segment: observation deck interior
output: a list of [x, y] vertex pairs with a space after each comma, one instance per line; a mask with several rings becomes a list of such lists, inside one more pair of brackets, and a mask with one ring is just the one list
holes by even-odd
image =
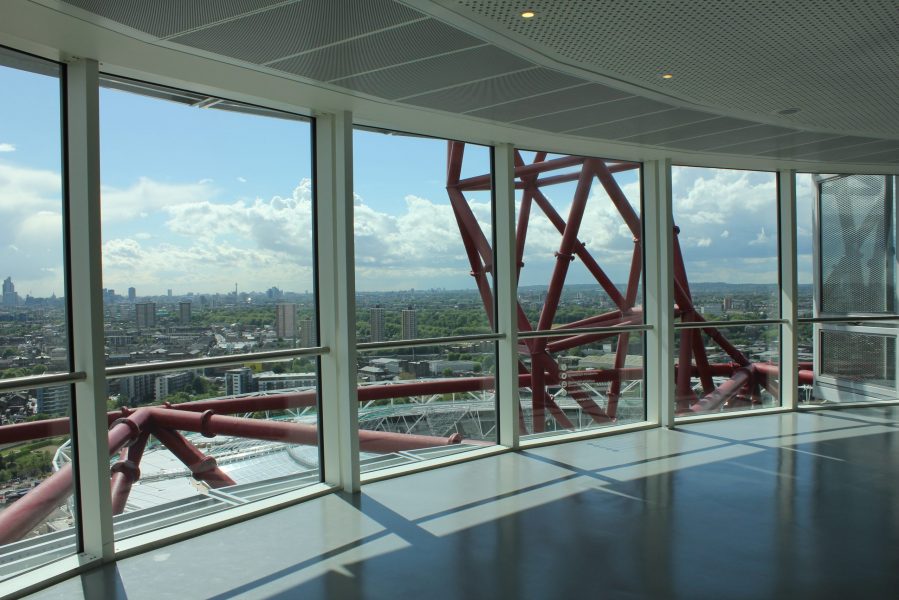
[[899, 409], [885, 407], [768, 415], [649, 430], [510, 453], [367, 485], [359, 496], [333, 494], [96, 569], [28, 597], [34, 600], [224, 598], [534, 598], [891, 598], [899, 587], [899, 526], [885, 520], [899, 496]]
[[8, 231], [0, 258], [0, 598], [180, 598], [891, 598], [899, 596], [899, 190], [899, 14], [895, 0], [633, 0], [165, 0], [0, 0], [0, 219]]

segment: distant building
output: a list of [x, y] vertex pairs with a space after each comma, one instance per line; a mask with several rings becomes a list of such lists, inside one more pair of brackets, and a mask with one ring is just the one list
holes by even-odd
[[225, 372], [225, 387], [226, 395], [231, 396], [249, 393], [255, 391], [253, 388], [253, 373], [251, 369], [247, 367], [232, 369]]
[[432, 374], [430, 368], [428, 361], [410, 361], [407, 365], [408, 372], [412, 374], [417, 378], [426, 377]]
[[167, 290], [167, 295], [170, 299], [172, 297], [173, 293], [171, 288], [170, 288], [168, 289]]
[[279, 303], [276, 307], [277, 312], [276, 333], [278, 338], [286, 340], [296, 340], [296, 317], [297, 313], [296, 304], [292, 303]]
[[66, 385], [40, 388], [36, 389], [36, 413], [51, 416], [61, 416], [68, 415], [70, 410], [71, 405], [70, 386]]
[[428, 362], [431, 373], [435, 375], [443, 375], [445, 371], [450, 370], [454, 376], [463, 373], [473, 372], [476, 362], [467, 360], [435, 360]]
[[189, 324], [191, 319], [191, 301], [180, 301], [179, 304], [179, 310], [180, 324], [185, 325]]
[[145, 303], [139, 303], [135, 304], [135, 313], [136, 325], [139, 330], [147, 329], [155, 327], [156, 323], [156, 302], [147, 302]]
[[359, 381], [366, 381], [368, 382], [381, 381], [386, 378], [386, 374], [382, 369], [372, 366], [366, 366], [359, 369], [358, 376]]
[[415, 339], [418, 337], [417, 330], [417, 322], [416, 315], [417, 311], [411, 305], [406, 309], [402, 309], [402, 339]]
[[315, 372], [297, 373], [283, 373], [277, 374], [273, 372], [258, 373], [254, 378], [258, 391], [273, 391], [285, 389], [308, 387], [315, 387], [317, 384], [317, 375]]
[[370, 361], [370, 365], [375, 367], [387, 373], [394, 375], [398, 375], [401, 371], [402, 364], [400, 360], [392, 358], [375, 358]]
[[129, 287], [128, 290], [128, 301], [132, 303], [135, 302], [136, 298], [136, 288], [134, 287]]
[[120, 393], [127, 399], [125, 404], [133, 406], [152, 401], [155, 396], [155, 379], [160, 376], [156, 374], [148, 374], [144, 375], [135, 375], [123, 377], [119, 381], [119, 385]]
[[709, 305], [702, 305], [700, 308], [702, 314], [713, 315], [717, 315], [723, 313], [723, 306], [718, 304], [711, 304]]
[[370, 309], [370, 341], [374, 342], [385, 341], [385, 322], [384, 309], [379, 305], [377, 305]]
[[310, 319], [304, 319], [299, 322], [300, 347], [312, 347], [317, 345], [317, 338], [313, 321]]
[[163, 374], [156, 379], [154, 387], [154, 398], [157, 403], [162, 402], [167, 397], [185, 388], [190, 383], [190, 375], [186, 372], [178, 372], [180, 373]]
[[8, 277], [3, 281], [2, 288], [2, 305], [9, 307], [15, 307], [18, 303], [18, 295], [15, 290], [15, 287], [10, 277]]

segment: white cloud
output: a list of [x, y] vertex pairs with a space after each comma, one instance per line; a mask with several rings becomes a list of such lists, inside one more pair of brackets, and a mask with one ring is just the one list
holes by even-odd
[[756, 236], [754, 240], [749, 242], [749, 245], [760, 245], [769, 243], [769, 238], [766, 233], [764, 227], [762, 227]]
[[0, 254], [0, 268], [4, 277], [11, 276], [17, 290], [23, 296], [29, 293], [40, 296], [63, 293], [62, 260], [62, 221], [61, 178], [59, 174], [51, 171], [0, 163], [0, 220], [3, 224], [5, 233], [4, 242], [9, 249], [4, 259]]
[[118, 188], [111, 186], [103, 186], [101, 193], [102, 200], [101, 211], [104, 224], [129, 220], [137, 216], [146, 217], [156, 212], [176, 206], [206, 200], [211, 200], [217, 195], [217, 190], [203, 180], [197, 183], [169, 183], [159, 182], [146, 177], [140, 177], [137, 182], [126, 188]]
[[[673, 170], [673, 195], [675, 223], [680, 227], [688, 278], [692, 281], [719, 281], [734, 282], [747, 281], [758, 274], [758, 266], [745, 262], [747, 260], [776, 258], [777, 202], [776, 177], [771, 173], [717, 169], [678, 167]], [[725, 244], [710, 243], [716, 239], [728, 240]], [[801, 183], [799, 187], [806, 194], [809, 188]], [[768, 283], [777, 282], [776, 275]]]
[[16, 149], [15, 145], [10, 143], [0, 143], [0, 152], [14, 152]]
[[246, 183], [247, 181], [247, 179], [241, 176], [239, 176], [235, 179], [239, 182], [242, 183]]

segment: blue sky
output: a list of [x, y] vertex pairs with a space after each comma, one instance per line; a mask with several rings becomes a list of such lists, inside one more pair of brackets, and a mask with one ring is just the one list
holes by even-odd
[[[104, 285], [123, 293], [133, 284], [140, 294], [226, 292], [237, 283], [243, 291], [262, 291], [272, 286], [293, 291], [311, 290], [311, 128], [307, 123], [190, 107], [113, 90], [101, 91], [101, 160], [103, 192]], [[439, 287], [453, 289], [473, 287], [468, 265], [445, 191], [446, 143], [440, 140], [357, 131], [355, 141], [357, 289], [361, 291]], [[12, 276], [19, 292], [41, 296], [62, 292], [59, 108], [58, 84], [51, 78], [0, 67], [0, 113], [6, 116], [0, 123], [0, 214], [9, 229], [0, 264], [0, 276]], [[674, 207], [691, 281], [776, 282], [776, 206], [773, 174], [677, 167], [673, 174]], [[624, 282], [633, 245], [630, 235], [598, 183], [592, 189], [580, 237], [614, 281]], [[522, 285], [547, 283], [560, 237], [538, 210], [532, 210]], [[810, 219], [802, 217], [810, 204], [808, 183], [800, 176], [800, 255], [810, 255]], [[468, 144], [463, 170], [466, 176], [489, 172], [489, 149]], [[485, 191], [466, 197], [485, 232], [489, 236], [490, 196]], [[568, 214], [574, 183], [544, 189], [563, 218]], [[639, 183], [635, 171], [615, 176], [632, 204], [639, 205]], [[573, 263], [569, 283], [593, 282], [580, 262]]]

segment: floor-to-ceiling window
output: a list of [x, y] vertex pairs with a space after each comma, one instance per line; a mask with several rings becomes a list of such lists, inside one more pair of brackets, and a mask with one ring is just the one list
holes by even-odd
[[799, 401], [801, 405], [894, 400], [897, 394], [896, 363], [896, 192], [894, 175], [802, 174], [797, 177], [797, 232], [800, 292], [799, 358], [800, 362]]
[[320, 482], [317, 340], [311, 121], [307, 118], [118, 78], [106, 77], [100, 95], [104, 313], [108, 374], [108, 409], [149, 413], [140, 439], [114, 457], [113, 508], [116, 535], [120, 538]]
[[674, 354], [676, 363], [675, 412], [679, 416], [780, 406], [779, 380], [781, 327], [780, 314], [778, 196], [775, 173], [675, 166], [672, 170], [673, 215], [675, 227], [673, 255], [676, 334]]
[[[72, 385], [65, 381], [72, 368], [69, 320], [69, 295], [67, 278], [61, 106], [63, 70], [59, 65], [0, 48], [0, 147], [0, 217], [5, 226], [0, 256], [0, 276], [3, 280], [0, 304], [0, 534], [0, 579], [78, 551], [75, 529], [79, 517], [74, 495], [74, 456], [70, 417], [73, 404]], [[47, 384], [47, 376], [61, 375], [60, 384]]]
[[[356, 200], [354, 208], [356, 327], [359, 348], [356, 375], [358, 383], [360, 451], [363, 471], [404, 464], [492, 444], [498, 439], [495, 388], [496, 354], [492, 205], [490, 148], [473, 144], [357, 128], [354, 134], [354, 171]], [[464, 184], [476, 177], [476, 187]]]
[[640, 163], [529, 151], [516, 151], [514, 172], [516, 192], [516, 261], [518, 268], [518, 319], [521, 419], [521, 434], [529, 437], [637, 422], [645, 420], [644, 367], [643, 235]]

